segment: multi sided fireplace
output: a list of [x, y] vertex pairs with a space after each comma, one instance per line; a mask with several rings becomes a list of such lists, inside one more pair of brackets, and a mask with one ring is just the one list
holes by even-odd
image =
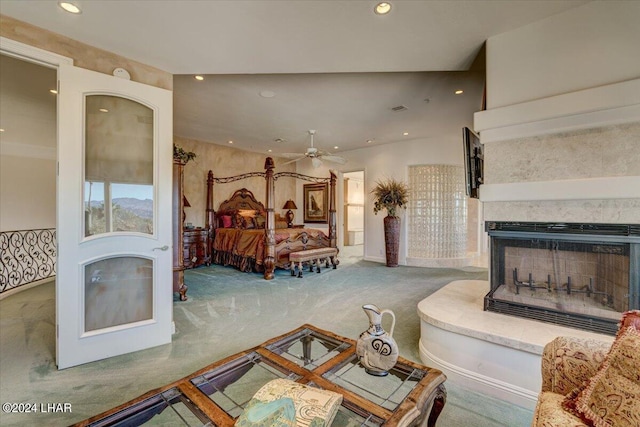
[[486, 230], [490, 237], [490, 276], [491, 288], [485, 299], [485, 310], [518, 316], [606, 334], [615, 334], [622, 311], [640, 308], [640, 225], [612, 224], [486, 222]]

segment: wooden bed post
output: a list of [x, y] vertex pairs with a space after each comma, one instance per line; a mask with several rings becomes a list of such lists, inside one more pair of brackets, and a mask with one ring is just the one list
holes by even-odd
[[184, 167], [185, 163], [174, 158], [173, 163], [173, 177], [172, 204], [173, 208], [172, 217], [173, 264], [173, 292], [179, 293], [181, 302], [187, 300], [186, 294], [188, 287], [184, 283], [184, 265], [183, 242], [183, 214], [184, 210], [183, 199], [183, 181]]
[[328, 230], [330, 245], [332, 247], [337, 247], [337, 230], [336, 226], [337, 222], [336, 205], [336, 184], [337, 178], [336, 174], [332, 171], [330, 171], [330, 181], [329, 204], [329, 230]]
[[266, 157], [265, 163], [266, 195], [266, 210], [265, 239], [264, 274], [264, 279], [269, 280], [274, 279], [275, 261], [276, 252], [275, 249], [275, 221], [274, 202], [275, 204], [274, 171], [275, 165], [273, 159], [270, 157]]
[[213, 189], [214, 181], [213, 172], [209, 169], [207, 180], [206, 207], [205, 229], [207, 230], [207, 252], [213, 261], [213, 245], [215, 222], [215, 212], [213, 208]]

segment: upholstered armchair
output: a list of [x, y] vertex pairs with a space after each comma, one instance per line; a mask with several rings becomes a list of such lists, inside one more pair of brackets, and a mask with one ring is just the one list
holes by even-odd
[[624, 314], [614, 343], [570, 337], [558, 337], [546, 345], [543, 352], [541, 365], [542, 385], [531, 427], [627, 426], [632, 427], [640, 426], [640, 311], [634, 310]]
[[571, 392], [583, 386], [584, 383], [596, 374], [612, 344], [602, 341], [581, 339], [572, 337], [558, 337], [546, 345], [543, 351], [541, 369], [542, 373], [542, 386], [535, 411], [532, 426], [536, 427], [581, 426], [588, 426], [577, 416], [572, 414], [562, 407], [562, 403]]

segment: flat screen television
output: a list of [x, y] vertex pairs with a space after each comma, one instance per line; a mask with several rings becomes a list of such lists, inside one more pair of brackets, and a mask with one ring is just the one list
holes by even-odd
[[480, 142], [480, 137], [470, 129], [464, 126], [463, 131], [464, 163], [465, 169], [466, 194], [472, 198], [479, 198], [479, 188], [483, 181], [483, 146]]

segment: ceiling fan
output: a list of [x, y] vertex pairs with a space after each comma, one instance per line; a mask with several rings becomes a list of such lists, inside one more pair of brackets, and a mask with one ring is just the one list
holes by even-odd
[[321, 166], [323, 160], [340, 164], [345, 164], [347, 160], [339, 156], [332, 155], [331, 153], [315, 148], [313, 144], [313, 140], [316, 130], [309, 130], [308, 132], [310, 136], [310, 147], [307, 148], [306, 153], [283, 153], [279, 156], [294, 159], [283, 164], [293, 163], [306, 158], [310, 158], [314, 168]]

